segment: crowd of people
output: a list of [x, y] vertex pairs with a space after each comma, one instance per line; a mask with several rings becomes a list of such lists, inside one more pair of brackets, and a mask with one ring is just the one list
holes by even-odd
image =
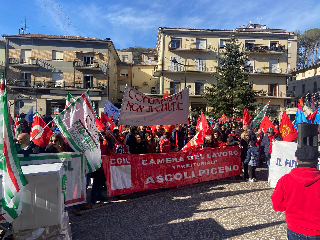
[[[119, 154], [137, 154], [160, 153], [167, 153], [179, 151], [197, 134], [197, 118], [192, 118], [189, 125], [183, 124], [172, 125], [140, 126], [124, 126], [120, 128], [115, 120], [115, 127], [112, 131], [106, 126], [107, 131], [99, 131], [100, 147], [102, 155]], [[249, 126], [243, 125], [241, 120], [237, 119], [233, 119], [222, 123], [214, 122], [208, 123], [209, 127], [202, 145], [198, 146], [198, 149], [211, 148], [223, 148], [229, 146], [239, 146], [241, 149], [241, 158], [244, 175], [244, 179], [251, 181], [256, 181], [255, 168], [265, 161], [269, 166], [270, 156], [272, 150], [270, 141], [282, 140], [278, 131], [279, 125], [279, 121], [275, 118], [274, 123], [275, 129], [271, 128], [267, 129], [265, 136], [259, 127], [252, 129]], [[54, 133], [51, 137], [49, 143], [46, 147], [42, 148], [34, 144], [30, 139], [31, 124], [25, 121], [22, 113], [20, 122], [24, 125], [24, 132], [17, 137], [18, 154], [52, 153], [67, 152], [73, 152], [72, 148], [69, 146], [57, 127], [52, 122], [49, 126]], [[96, 195], [93, 199], [100, 199]], [[43, 118], [49, 121], [51, 119]]]

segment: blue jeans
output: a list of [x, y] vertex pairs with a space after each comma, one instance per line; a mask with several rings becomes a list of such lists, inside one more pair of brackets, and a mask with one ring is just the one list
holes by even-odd
[[309, 236], [297, 233], [292, 231], [293, 230], [287, 229], [287, 236], [288, 240], [320, 240], [320, 235], [318, 236]]

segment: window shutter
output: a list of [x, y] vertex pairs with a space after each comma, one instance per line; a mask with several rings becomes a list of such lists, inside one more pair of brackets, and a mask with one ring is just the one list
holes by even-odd
[[200, 71], [200, 60], [201, 59], [197, 58], [195, 64], [195, 69], [196, 71]]

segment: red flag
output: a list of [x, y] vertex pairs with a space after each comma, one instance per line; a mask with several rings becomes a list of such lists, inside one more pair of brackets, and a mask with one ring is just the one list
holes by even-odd
[[168, 97], [169, 95], [168, 91], [167, 90], [163, 97], [164, 98]]
[[95, 117], [94, 116], [96, 123], [97, 129], [100, 131], [106, 131], [106, 127]]
[[298, 109], [302, 111], [303, 111], [303, 110], [300, 103], [298, 101]]
[[318, 110], [318, 109], [313, 113], [308, 115], [307, 118], [308, 119], [312, 120], [312, 122], [313, 124], [316, 117]]
[[38, 113], [35, 113], [33, 120], [32, 127], [30, 134], [31, 139], [32, 138], [35, 137], [33, 140], [34, 144], [35, 144], [41, 147], [46, 147], [49, 143], [50, 138], [53, 134], [52, 130], [47, 126], [48, 127], [44, 127], [47, 125], [43, 119], [42, 119]]
[[298, 134], [294, 126], [287, 115], [285, 111], [284, 111], [282, 115], [282, 117], [280, 125], [279, 130], [281, 134], [283, 141], [292, 142], [297, 138]]
[[261, 130], [266, 134], [267, 129], [270, 127], [272, 127], [274, 130], [275, 134], [279, 133], [278, 132], [275, 128], [273, 124], [267, 116], [265, 116], [261, 122], [260, 127]]
[[115, 127], [114, 123], [102, 112], [101, 113], [101, 120], [100, 118], [101, 123], [106, 123], [106, 124], [110, 130], [113, 130]]
[[202, 113], [199, 123], [199, 130], [197, 134], [181, 149], [182, 151], [191, 150], [195, 150], [198, 148], [200, 148], [201, 144], [204, 144], [204, 140], [206, 135], [208, 135], [207, 132], [210, 131], [209, 135], [211, 135], [211, 132], [206, 119], [205, 118], [204, 114]]
[[207, 121], [204, 114], [203, 115], [203, 111], [201, 115], [201, 116], [197, 124], [197, 130], [200, 131], [200, 126], [202, 123], [202, 127], [205, 131], [206, 136], [207, 135], [211, 135], [211, 131], [210, 129]]
[[124, 127], [124, 125], [119, 125], [119, 133], [121, 134]]
[[244, 109], [244, 112], [242, 120], [243, 118], [243, 125], [249, 126], [250, 124], [250, 120], [251, 118], [249, 114], [248, 109]]
[[224, 122], [225, 124], [226, 121], [230, 121], [229, 120], [225, 114], [223, 114], [219, 120], [219, 123]]

